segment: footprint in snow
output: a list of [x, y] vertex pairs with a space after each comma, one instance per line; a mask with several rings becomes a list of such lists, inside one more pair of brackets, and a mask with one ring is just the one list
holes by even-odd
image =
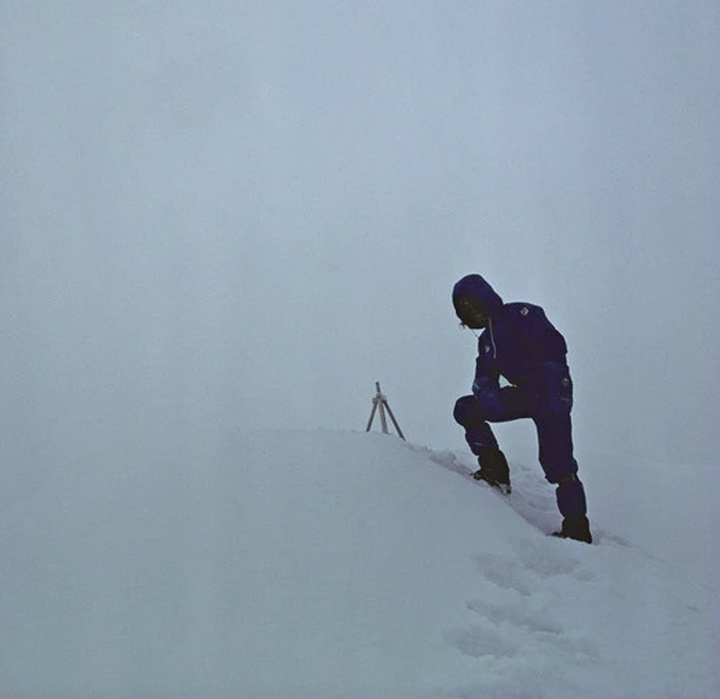
[[550, 656], [556, 663], [562, 656], [573, 662], [593, 659], [597, 651], [593, 642], [589, 639], [572, 633], [553, 617], [550, 609], [534, 608], [527, 600], [517, 603], [500, 604], [483, 600], [473, 600], [466, 605], [477, 617], [479, 621], [471, 624], [466, 628], [449, 630], [446, 634], [447, 643], [465, 656], [490, 660], [501, 660], [521, 655], [533, 658], [543, 665], [543, 657]]
[[543, 540], [528, 539], [512, 542], [513, 550], [506, 554], [485, 553], [474, 556], [474, 561], [478, 571], [485, 579], [504, 589], [513, 590], [524, 596], [529, 596], [542, 585], [542, 579], [549, 579], [564, 576], [569, 576], [578, 580], [594, 580], [593, 573], [562, 548], [553, 544], [561, 544], [565, 542], [550, 542]]
[[448, 643], [462, 654], [473, 658], [490, 657], [498, 659], [509, 658], [517, 655], [520, 649], [520, 644], [509, 638], [498, 630], [480, 625], [474, 625], [467, 629], [457, 629], [448, 631], [446, 635]]
[[[512, 601], [501, 603], [489, 599], [475, 599], [467, 603], [467, 607], [479, 620], [465, 628], [452, 630], [447, 635], [448, 643], [463, 654], [473, 657], [492, 659], [506, 658], [531, 649], [539, 657], [549, 653], [562, 654], [576, 659], [589, 658], [595, 653], [593, 645], [588, 639], [571, 634], [552, 613], [554, 602], [547, 602], [547, 596], [561, 597], [565, 580], [584, 581], [594, 579], [595, 575], [577, 559], [560, 546], [549, 546], [546, 540], [522, 540], [511, 541], [512, 547], [506, 554], [487, 553], [477, 555], [473, 559], [478, 571], [484, 579], [496, 587], [516, 594]], [[542, 603], [538, 606], [537, 592], [542, 592]]]
[[527, 605], [517, 604], [498, 604], [482, 600], [475, 600], [468, 603], [469, 609], [496, 626], [506, 625], [523, 628], [532, 633], [561, 634], [565, 631], [563, 626], [548, 613], [540, 610], [530, 609]]

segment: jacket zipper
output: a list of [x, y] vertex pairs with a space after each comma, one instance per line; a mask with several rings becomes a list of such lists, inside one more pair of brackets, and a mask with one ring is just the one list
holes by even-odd
[[488, 319], [489, 323], [488, 326], [489, 328], [491, 341], [493, 348], [493, 358], [497, 360], [497, 351], [496, 344], [494, 338], [493, 327], [491, 318]]

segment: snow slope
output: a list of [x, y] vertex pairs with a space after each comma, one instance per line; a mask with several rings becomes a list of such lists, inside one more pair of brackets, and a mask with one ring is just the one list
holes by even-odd
[[221, 443], [185, 445], [172, 454], [133, 464], [98, 464], [95, 470], [68, 479], [62, 491], [55, 489], [0, 512], [0, 697], [146, 698], [381, 698], [440, 697], [524, 699], [655, 697], [711, 698], [720, 695], [717, 558], [704, 549], [717, 529], [717, 486], [696, 468], [685, 481], [682, 501], [668, 482], [663, 493], [682, 523], [666, 541], [651, 514], [659, 508], [618, 508], [612, 482], [589, 493], [597, 546], [558, 540], [546, 535], [558, 522], [551, 488], [541, 480], [539, 467], [512, 464], [515, 490], [508, 499], [465, 477], [472, 462], [466, 454], [436, 453], [381, 434], [308, 431], [235, 433]]

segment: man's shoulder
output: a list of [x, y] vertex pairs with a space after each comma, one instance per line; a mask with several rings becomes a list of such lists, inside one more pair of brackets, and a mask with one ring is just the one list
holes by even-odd
[[504, 312], [507, 317], [514, 318], [531, 318], [544, 317], [545, 315], [543, 308], [539, 306], [525, 302], [512, 302], [504, 305]]

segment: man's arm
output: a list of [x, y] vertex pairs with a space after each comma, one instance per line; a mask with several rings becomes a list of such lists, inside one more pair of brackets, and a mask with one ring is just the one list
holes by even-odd
[[498, 371], [493, 368], [491, 361], [485, 361], [481, 354], [476, 362], [476, 372], [472, 390], [485, 419], [494, 422], [500, 422], [517, 419], [521, 417], [528, 417], [530, 408], [527, 397], [520, 389], [512, 385], [500, 386], [500, 376]]
[[476, 360], [476, 368], [474, 380], [472, 386], [472, 392], [484, 412], [490, 420], [501, 408], [499, 397], [500, 388], [499, 381], [499, 373], [491, 367], [481, 351]]

